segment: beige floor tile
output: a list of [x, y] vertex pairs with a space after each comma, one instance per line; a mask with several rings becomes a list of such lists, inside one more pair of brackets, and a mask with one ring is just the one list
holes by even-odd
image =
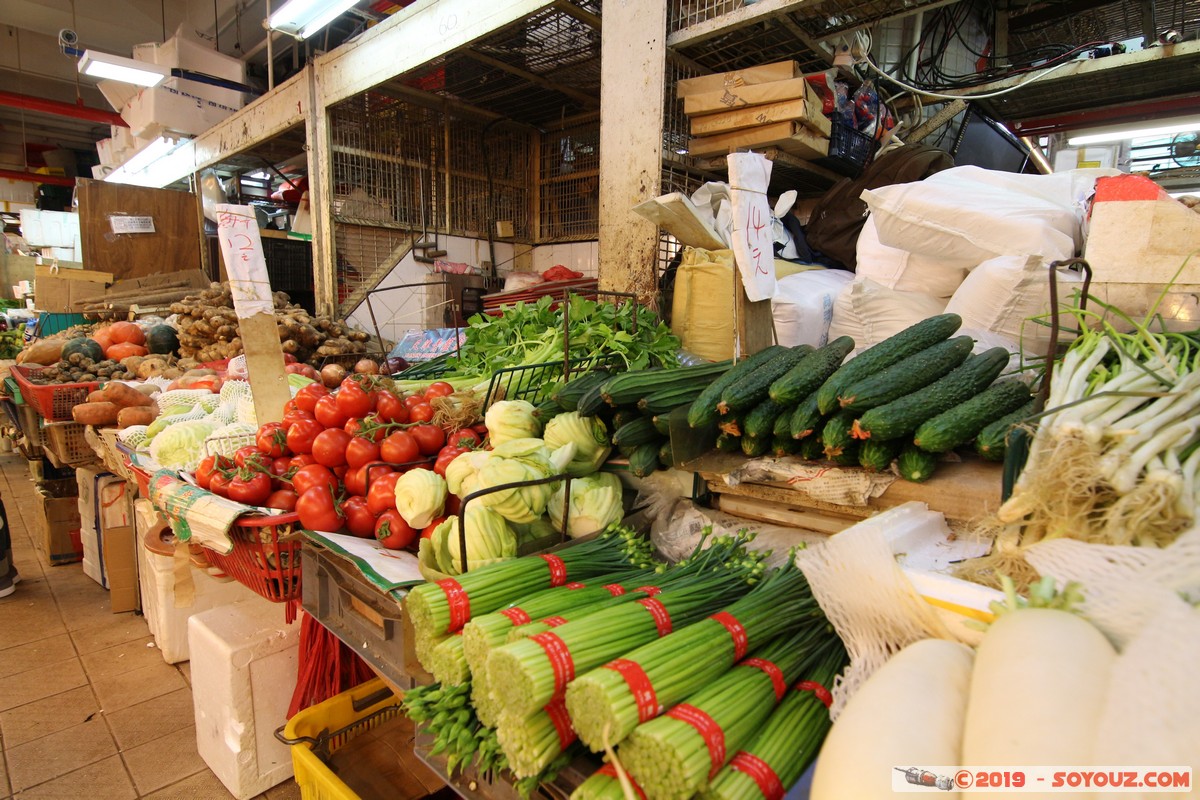
[[112, 713], [105, 714], [119, 746], [123, 751], [128, 750], [194, 724], [194, 710], [191, 690], [185, 687]]
[[116, 746], [104, 721], [97, 716], [93, 720], [7, 750], [10, 776], [14, 791], [18, 792], [24, 789], [65, 775], [116, 753]]
[[148, 631], [148, 626], [144, 619], [130, 612], [118, 614], [111, 614], [108, 619], [103, 621], [89, 620], [84, 621], [68, 620], [67, 624], [79, 654], [89, 653], [109, 648], [145, 637]]
[[48, 608], [44, 607], [35, 613], [20, 609], [10, 609], [0, 604], [0, 644], [0, 648], [14, 647], [41, 640], [67, 632], [52, 601], [47, 598]]
[[183, 780], [165, 787], [148, 795], [143, 795], [143, 800], [217, 800], [230, 797], [230, 794], [220, 781], [209, 769], [205, 769]]
[[105, 713], [110, 714], [137, 704], [183, 688], [187, 686], [178, 671], [160, 659], [158, 662], [138, 667], [122, 673], [92, 680], [92, 685]]
[[7, 771], [6, 760], [3, 752], [0, 752], [0, 797], [7, 797], [11, 792]]
[[153, 638], [149, 636], [144, 637], [113, 647], [85, 654], [80, 657], [88, 676], [91, 681], [122, 674], [143, 667], [157, 665], [165, 665], [161, 651], [153, 645]]
[[124, 751], [122, 755], [140, 795], [146, 795], [158, 789], [170, 785], [207, 768], [197, 751], [195, 726], [191, 726], [152, 742]]
[[64, 633], [41, 640], [0, 650], [0, 679], [15, 674], [62, 661], [75, 658], [75, 651], [68, 634]]
[[189, 686], [191, 685], [191, 678], [190, 661], [186, 661], [175, 665]]
[[10, 748], [83, 723], [98, 713], [99, 708], [91, 687], [87, 685], [0, 713], [0, 728], [3, 732], [6, 747]]
[[0, 680], [0, 711], [5, 711], [12, 708], [30, 703], [85, 685], [87, 680], [81, 665], [77, 657], [57, 663], [16, 674]]
[[84, 795], [99, 800], [133, 800], [138, 796], [119, 756], [114, 755], [83, 768], [25, 790], [19, 796], [21, 800], [70, 800]]
[[299, 786], [294, 780], [289, 780], [281, 784], [268, 790], [265, 795], [268, 800], [301, 800], [301, 794]]

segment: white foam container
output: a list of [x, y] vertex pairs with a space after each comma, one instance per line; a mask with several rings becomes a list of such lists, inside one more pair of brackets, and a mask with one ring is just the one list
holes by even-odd
[[108, 589], [107, 572], [103, 555], [103, 543], [102, 528], [128, 524], [127, 504], [124, 500], [124, 480], [108, 472], [82, 467], [76, 470], [81, 537], [84, 554], [83, 561], [83, 572], [103, 587]]
[[240, 602], [195, 614], [189, 619], [189, 643], [198, 753], [227, 789], [240, 800], [248, 800], [293, 776], [290, 749], [276, 740], [272, 731], [284, 722], [297, 677], [299, 634], [300, 624], [285, 624], [283, 605], [257, 601]]

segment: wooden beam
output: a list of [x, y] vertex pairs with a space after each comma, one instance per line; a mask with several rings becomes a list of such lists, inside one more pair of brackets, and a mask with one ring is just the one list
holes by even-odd
[[903, 138], [907, 144], [919, 143], [929, 135], [950, 122], [960, 113], [967, 108], [967, 103], [960, 99], [946, 104], [927, 120], [913, 130], [911, 134]]
[[597, 98], [592, 94], [554, 82], [536, 74], [512, 65], [491, 56], [483, 54], [471, 49], [466, 49], [463, 54], [476, 61], [485, 64], [519, 78], [542, 88], [560, 93], [578, 102], [586, 107], [593, 108], [598, 106]]
[[689, 26], [670, 34], [667, 38], [667, 46], [671, 48], [686, 48], [731, 31], [741, 28], [808, 6], [818, 5], [821, 0], [760, 0], [754, 4], [741, 6], [718, 16]]
[[315, 312], [333, 317], [338, 309], [337, 296], [336, 246], [332, 213], [332, 143], [329, 126], [329, 110], [317, 101], [316, 80], [309, 82], [310, 96], [307, 103], [306, 136], [308, 143], [309, 204], [312, 229], [312, 253]]

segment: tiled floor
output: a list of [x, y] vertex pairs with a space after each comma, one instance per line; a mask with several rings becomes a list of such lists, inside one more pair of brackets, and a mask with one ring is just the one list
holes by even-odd
[[[111, 614], [106, 591], [82, 573], [80, 564], [45, 568], [32, 538], [35, 529], [32, 485], [25, 461], [17, 455], [0, 457], [0, 487], [12, 531], [14, 559], [22, 578], [13, 595], [0, 600], [0, 799], [29, 800], [134, 800], [220, 800], [231, 796], [197, 754], [188, 664], [167, 665], [156, 650], [144, 619], [132, 613]], [[298, 787], [291, 780], [260, 797], [275, 800], [300, 798]]]

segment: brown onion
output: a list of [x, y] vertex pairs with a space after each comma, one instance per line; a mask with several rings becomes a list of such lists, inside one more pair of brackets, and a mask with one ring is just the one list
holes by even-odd
[[354, 372], [358, 374], [377, 374], [379, 371], [379, 366], [374, 360], [367, 358], [362, 358], [354, 365]]
[[347, 370], [339, 364], [329, 364], [321, 368], [320, 374], [322, 382], [327, 388], [334, 388], [340, 385], [347, 375]]

